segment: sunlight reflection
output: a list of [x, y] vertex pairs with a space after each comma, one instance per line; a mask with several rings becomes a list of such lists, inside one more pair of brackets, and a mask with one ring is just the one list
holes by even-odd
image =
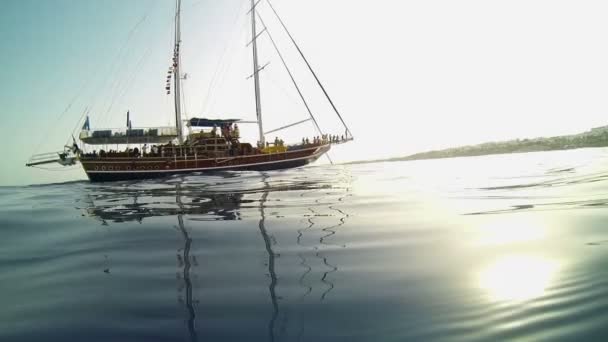
[[520, 242], [534, 241], [543, 239], [546, 235], [546, 231], [543, 222], [526, 215], [510, 215], [512, 216], [502, 217], [499, 220], [493, 219], [484, 224], [480, 225], [480, 235], [476, 242], [481, 245], [502, 245]]
[[523, 255], [515, 255], [502, 258], [493, 263], [480, 272], [478, 280], [479, 286], [487, 292], [493, 300], [500, 301], [525, 301], [541, 297], [554, 279], [558, 270], [558, 264], [554, 261], [542, 257]]

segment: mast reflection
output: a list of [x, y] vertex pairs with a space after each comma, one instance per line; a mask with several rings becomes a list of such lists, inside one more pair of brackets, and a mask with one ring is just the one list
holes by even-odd
[[183, 217], [185, 213], [184, 206], [181, 197], [181, 185], [176, 183], [176, 202], [181, 212], [177, 215], [178, 221], [178, 227], [184, 240], [184, 247], [182, 250], [182, 255], [178, 254], [178, 261], [180, 256], [183, 262], [179, 265], [183, 265], [182, 274], [182, 278], [186, 291], [186, 299], [185, 303], [188, 313], [187, 325], [190, 338], [191, 341], [198, 341], [195, 324], [196, 322], [196, 312], [194, 306], [194, 301], [192, 291], [192, 282], [190, 276], [190, 272], [192, 264], [192, 261], [196, 261], [193, 256], [191, 260], [190, 252], [192, 241], [185, 226]]
[[[272, 248], [272, 242], [265, 225], [266, 216], [265, 213], [265, 205], [270, 191], [264, 191], [260, 201], [260, 214], [259, 229], [264, 241], [265, 246], [268, 257], [268, 273], [270, 277], [269, 292], [270, 297], [273, 309], [272, 316], [268, 325], [268, 329], [269, 341], [274, 342], [275, 338], [275, 327], [276, 321], [279, 315], [279, 306], [276, 291], [278, 280], [275, 268], [275, 258], [277, 257]], [[263, 181], [265, 189], [269, 189], [268, 178], [267, 174], [263, 174]]]

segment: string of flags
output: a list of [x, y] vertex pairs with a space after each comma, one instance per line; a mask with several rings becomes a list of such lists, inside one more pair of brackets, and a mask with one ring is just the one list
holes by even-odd
[[169, 67], [168, 74], [167, 76], [165, 89], [168, 95], [172, 94], [171, 93], [171, 81], [175, 70], [177, 69], [178, 65], [179, 45], [180, 44], [177, 44], [174, 50], [174, 54], [172, 59], [173, 63], [171, 67]]
[[170, 67], [168, 71], [168, 73], [166, 82], [166, 86], [165, 88], [168, 96], [171, 92], [171, 82], [173, 71], [173, 67]]

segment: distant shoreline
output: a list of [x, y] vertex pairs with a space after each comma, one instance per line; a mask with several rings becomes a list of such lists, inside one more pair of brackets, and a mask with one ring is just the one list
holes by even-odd
[[569, 150], [594, 147], [608, 147], [608, 126], [595, 128], [590, 131], [574, 135], [560, 136], [544, 138], [526, 139], [521, 139], [499, 142], [492, 142], [430, 151], [418, 153], [406, 156], [364, 161], [357, 161], [345, 163], [345, 165], [381, 162], [408, 161], [438, 159], [492, 155], [535, 152], [548, 151]]

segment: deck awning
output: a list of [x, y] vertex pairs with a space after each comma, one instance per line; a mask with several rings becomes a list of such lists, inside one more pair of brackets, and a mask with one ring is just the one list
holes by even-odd
[[242, 121], [239, 119], [215, 119], [197, 118], [193, 118], [189, 120], [189, 125], [192, 127], [208, 127], [208, 128], [216, 126], [216, 127], [220, 127], [223, 125], [227, 125], [236, 123]]

